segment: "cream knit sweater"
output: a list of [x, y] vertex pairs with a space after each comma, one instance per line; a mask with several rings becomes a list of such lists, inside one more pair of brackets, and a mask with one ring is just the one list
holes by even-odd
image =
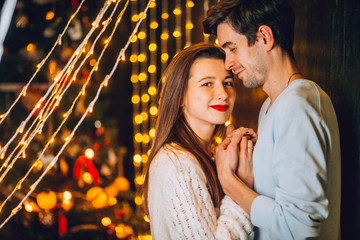
[[148, 203], [150, 219], [151, 232], [153, 240], [184, 239], [249, 239], [253, 238], [252, 226], [247, 213], [227, 196], [221, 201], [220, 212], [214, 208], [207, 186], [207, 181], [205, 175], [198, 162], [193, 155], [186, 151], [175, 145], [165, 145], [159, 152], [153, 160], [150, 167], [149, 176], [149, 182]]

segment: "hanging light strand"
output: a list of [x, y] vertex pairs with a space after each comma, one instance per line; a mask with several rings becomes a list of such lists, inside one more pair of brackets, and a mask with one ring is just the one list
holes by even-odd
[[[98, 24], [107, 10], [111, 2], [107, 1], [104, 6], [100, 11], [93, 24], [93, 26], [87, 35], [82, 42], [78, 47], [69, 60], [66, 65], [62, 70], [56, 77], [54, 83], [50, 86], [48, 90], [40, 100], [38, 101], [33, 109], [26, 119], [21, 123], [25, 126], [39, 108], [48, 97], [51, 93], [50, 99], [51, 98], [57, 93], [57, 89], [53, 90], [55, 86], [59, 87], [59, 81], [60, 81], [64, 78], [64, 74], [68, 72], [69, 66], [73, 66], [75, 64], [74, 59], [78, 59], [79, 58], [75, 58], [80, 55], [83, 51], [82, 50], [85, 46], [88, 41], [88, 40], [93, 33], [97, 27]], [[5, 145], [0, 150], [0, 158], [3, 158], [8, 147], [18, 135], [19, 131], [16, 131], [15, 133]]]
[[10, 113], [22, 96], [26, 95], [26, 92], [29, 86], [37, 74], [41, 69], [44, 64], [50, 56], [56, 47], [57, 45], [61, 45], [61, 41], [62, 37], [67, 30], [71, 22], [75, 17], [81, 8], [85, 0], [82, 0], [78, 7], [72, 16], [71, 16], [62, 32], [58, 37], [58, 38], [49, 52], [41, 62], [37, 65], [37, 69], [28, 82], [24, 87], [21, 92], [9, 108], [4, 114], [0, 115], [0, 125]]
[[[48, 91], [49, 94], [55, 85], [56, 87], [49, 99], [47, 101], [44, 107], [31, 126], [28, 131], [22, 139], [26, 138], [26, 136], [31, 129], [34, 125], [37, 120], [42, 121], [37, 124], [38, 127], [41, 122], [44, 124], [53, 111], [54, 111], [55, 107], [52, 108], [49, 114], [44, 118], [43, 113], [46, 108], [45, 113], [49, 113], [48, 108], [52, 106], [51, 101], [56, 98], [60, 100], [65, 93], [65, 91], [61, 91], [63, 88], [62, 82], [64, 84], [69, 77], [77, 60], [78, 60], [83, 49], [93, 31], [94, 31], [97, 25], [93, 24], [93, 27], [87, 36], [74, 53], [64, 69], [62, 71], [60, 80], [54, 82], [52, 86]], [[18, 158], [24, 151], [30, 143], [38, 131], [36, 127], [30, 136], [27, 141], [22, 140], [15, 149], [10, 156], [5, 161], [0, 169], [0, 173], [3, 168], [7, 166], [7, 170], [4, 172], [0, 178], [0, 183]], [[71, 111], [69, 110], [67, 116], [72, 112], [72, 109], [77, 101], [84, 92], [87, 85], [95, 69], [93, 68], [87, 79], [86, 83], [83, 86], [81, 94], [79, 93], [73, 102], [71, 109]], [[38, 109], [46, 98], [46, 94], [37, 104], [34, 108], [32, 112], [28, 117], [21, 125], [26, 125], [27, 121], [29, 121], [34, 112]], [[99, 23], [109, 6], [111, 2], [107, 1], [104, 8], [100, 12], [97, 17], [94, 23]], [[10, 165], [8, 164], [14, 152], [18, 147], [20, 145], [25, 145], [16, 156]], [[92, 46], [90, 52], [92, 50], [103, 32], [105, 31], [107, 26], [110, 21], [105, 21], [107, 22], [95, 40]], [[11, 139], [0, 151], [1, 157], [2, 157], [1, 151], [6, 151], [10, 143], [14, 140], [16, 136], [20, 131], [16, 131], [15, 135]], [[76, 75], [77, 74], [84, 62], [84, 60], [76, 71]], [[72, 80], [65, 89], [67, 90], [70, 87]], [[112, 14], [108, 20], [111, 18], [115, 11], [113, 10]], [[85, 59], [89, 57], [89, 53], [85, 58]], [[61, 98], [58, 97], [60, 93], [61, 93]], [[96, 61], [99, 62], [101, 57]], [[66, 75], [62, 74], [62, 73], [66, 72]], [[118, 5], [116, 3], [115, 9]], [[58, 89], [60, 84], [60, 90]], [[108, 45], [104, 46], [107, 47]]]
[[[79, 93], [73, 102], [69, 110], [66, 112], [65, 117], [44, 148], [42, 152], [39, 157], [39, 160], [43, 155], [48, 147], [53, 141], [58, 133], [66, 122], [69, 117], [73, 111], [74, 107], [78, 100], [82, 95], [82, 93], [86, 90], [84, 90], [89, 82], [91, 78], [91, 76], [94, 71], [95, 66], [91, 73], [88, 77], [87, 80], [83, 86], [82, 90]], [[30, 143], [33, 138], [37, 133], [38, 131], [38, 127], [36, 127], [32, 134], [30, 138], [23, 142], [23, 145], [25, 145], [19, 152], [13, 160], [8, 167], [7, 165], [9, 158], [7, 159], [3, 165], [3, 166], [7, 167], [7, 168], [0, 178], [0, 182], [2, 181], [5, 176], [12, 167], [15, 162], [18, 158], [25, 150], [26, 148]], [[93, 49], [96, 43], [108, 25], [109, 21], [115, 12], [115, 11], [118, 6], [118, 4], [117, 3], [112, 12], [112, 13], [106, 22], [107, 22], [98, 36], [95, 40], [91, 48], [92, 49]], [[113, 30], [111, 35], [109, 39], [111, 41], [113, 35], [119, 23], [121, 21], [118, 21]], [[102, 56], [108, 45], [107, 43], [103, 49], [102, 53], [97, 61], [100, 62]], [[50, 114], [46, 114], [46, 118], [44, 119], [44, 123], [55, 108], [56, 107], [52, 107]], [[123, 15], [125, 8], [122, 11], [119, 15], [120, 20]], [[63, 79], [68, 79], [69, 77], [70, 71], [68, 75]], [[70, 81], [66, 88], [70, 86], [72, 81]], [[78, 67], [81, 67], [84, 62], [84, 60], [81, 65]], [[66, 92], [62, 92], [61, 99], [62, 95]], [[10, 156], [10, 158], [13, 154], [13, 152]], [[31, 169], [34, 167], [32, 165]], [[52, 99], [56, 99], [56, 96], [55, 98]], [[88, 54], [87, 57], [89, 56]], [[50, 106], [52, 105], [51, 103]]]
[[[151, 2], [155, 0], [150, 0], [147, 6], [144, 11], [142, 16], [139, 20], [129, 39], [118, 55], [117, 60], [114, 65], [111, 71], [104, 79], [100, 85], [95, 96], [88, 106], [86, 110], [78, 122], [65, 142], [57, 154], [52, 160], [41, 175], [31, 186], [29, 191], [17, 206], [13, 209], [8, 217], [4, 221], [0, 226], [0, 229], [21, 209], [24, 202], [36, 188], [39, 183], [44, 177], [50, 169], [54, 166], [58, 159], [60, 155], [64, 150], [71, 140], [77, 130], [82, 123], [89, 112], [92, 112], [94, 106], [99, 97], [100, 94], [104, 86], [107, 86], [109, 79], [111, 78], [117, 67], [119, 62], [123, 59], [125, 55], [125, 51], [126, 51], [133, 37], [136, 33], [144, 17], [144, 15], [147, 11]], [[16, 189], [20, 187], [22, 182], [25, 179], [23, 178], [17, 183]]]

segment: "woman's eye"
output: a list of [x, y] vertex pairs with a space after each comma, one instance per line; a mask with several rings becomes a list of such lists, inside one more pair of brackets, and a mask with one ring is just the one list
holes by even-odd
[[230, 52], [235, 52], [236, 48], [232, 48], [231, 47]]
[[211, 84], [209, 81], [208, 83], [204, 83], [203, 86], [210, 86]]

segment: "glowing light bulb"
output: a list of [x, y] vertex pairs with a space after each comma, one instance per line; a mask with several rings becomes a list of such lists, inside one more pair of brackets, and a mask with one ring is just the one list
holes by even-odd
[[63, 194], [63, 196], [64, 200], [69, 201], [72, 197], [72, 196], [71, 192], [67, 191], [66, 190]]
[[182, 12], [181, 9], [177, 8], [176, 7], [173, 11], [174, 15], [179, 16], [177, 15], [181, 15]]
[[150, 46], [147, 48], [151, 51], [155, 51], [157, 48], [157, 47], [156, 43], [152, 43], [148, 45]]
[[135, 154], [137, 155], [134, 155], [134, 160], [133, 158], [134, 162], [140, 163], [141, 161], [141, 156], [139, 154]]
[[89, 148], [85, 150], [85, 156], [89, 159], [93, 159], [95, 157], [95, 153], [93, 149]]
[[168, 19], [169, 18], [169, 14], [167, 13], [162, 13], [161, 18], [164, 19]]
[[106, 217], [102, 218], [101, 222], [104, 227], [105, 225], [105, 227], [110, 225], [111, 223], [111, 219], [109, 217]]

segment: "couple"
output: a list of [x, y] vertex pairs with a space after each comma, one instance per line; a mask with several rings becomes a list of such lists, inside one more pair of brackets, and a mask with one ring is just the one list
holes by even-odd
[[[205, 32], [216, 34], [221, 48], [208, 44], [197, 44], [183, 50], [171, 62], [164, 74], [165, 82], [161, 92], [156, 134], [150, 153], [144, 187], [145, 206], [149, 214], [153, 239], [323, 239], [338, 239], [340, 222], [340, 156], [338, 127], [335, 113], [330, 98], [313, 82], [305, 79], [295, 62], [292, 49], [294, 32], [294, 15], [292, 7], [285, 0], [223, 0], [210, 9], [204, 23]], [[251, 129], [228, 127], [224, 141], [216, 147], [214, 157], [211, 150], [214, 136], [224, 132], [224, 124], [232, 112], [236, 95], [232, 72], [249, 88], [261, 87], [269, 96], [260, 110], [259, 118], [258, 137]]]

